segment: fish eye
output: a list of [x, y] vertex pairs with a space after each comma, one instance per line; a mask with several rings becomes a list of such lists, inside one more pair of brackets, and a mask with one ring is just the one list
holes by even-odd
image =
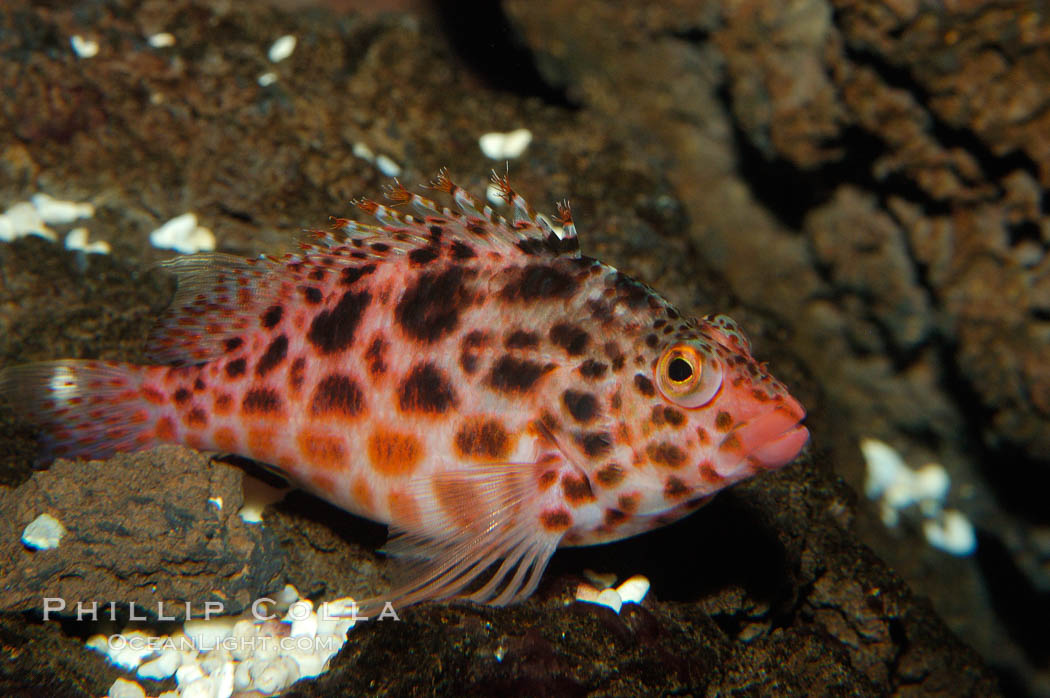
[[690, 344], [681, 344], [669, 348], [661, 357], [656, 368], [656, 381], [664, 397], [680, 406], [688, 408], [698, 408], [710, 402], [721, 389], [723, 372], [720, 363], [713, 357], [706, 357]]
[[694, 371], [692, 365], [686, 360], [679, 356], [675, 356], [668, 365], [668, 377], [674, 383], [681, 383], [687, 381], [693, 375]]

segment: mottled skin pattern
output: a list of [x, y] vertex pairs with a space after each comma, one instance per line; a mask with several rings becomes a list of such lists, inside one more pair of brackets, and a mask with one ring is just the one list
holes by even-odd
[[0, 392], [19, 395], [28, 412], [47, 428], [56, 455], [100, 455], [167, 442], [244, 455], [279, 467], [312, 492], [356, 514], [390, 524], [396, 536], [387, 549], [419, 563], [395, 596], [404, 603], [471, 592], [473, 599], [503, 604], [529, 595], [555, 547], [617, 540], [677, 520], [735, 481], [789, 462], [805, 444], [804, 410], [752, 355], [746, 339], [725, 316], [689, 320], [648, 287], [579, 252], [567, 206], [561, 207], [558, 233], [500, 179], [496, 180], [515, 213], [507, 223], [441, 175], [432, 186], [452, 195], [462, 212], [442, 208], [396, 185], [387, 194], [398, 204], [412, 203], [424, 216], [414, 218], [367, 199], [357, 205], [380, 220], [381, 227], [339, 220], [340, 234], [320, 233], [284, 260], [248, 260], [220, 255], [180, 258], [168, 265], [179, 277], [179, 294], [150, 342], [151, 355], [164, 366], [141, 367], [95, 362], [54, 362], [0, 371]]

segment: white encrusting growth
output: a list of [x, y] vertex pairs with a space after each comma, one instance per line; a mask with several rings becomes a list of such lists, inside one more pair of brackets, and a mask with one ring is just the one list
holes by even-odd
[[79, 227], [70, 231], [65, 238], [65, 245], [66, 249], [74, 251], [81, 251], [86, 253], [107, 254], [111, 253], [111, 247], [106, 241], [100, 241], [88, 242], [88, 232], [87, 228]]
[[522, 155], [532, 140], [532, 133], [528, 129], [520, 128], [506, 133], [496, 132], [486, 133], [479, 137], [478, 143], [484, 155], [492, 160], [500, 160], [513, 159]]
[[72, 49], [79, 58], [90, 58], [96, 56], [99, 51], [99, 45], [96, 41], [85, 38], [79, 35], [73, 35], [70, 40]]
[[66, 530], [59, 520], [45, 513], [40, 515], [27, 525], [23, 531], [21, 538], [22, 543], [29, 548], [39, 550], [45, 550], [57, 548]]
[[162, 48], [174, 46], [176, 42], [174, 35], [167, 32], [160, 32], [149, 36], [147, 40], [150, 46], [154, 48]]
[[389, 177], [396, 177], [400, 175], [402, 170], [399, 165], [386, 155], [380, 154], [375, 159], [375, 165], [383, 174]]
[[268, 57], [271, 62], [278, 63], [291, 56], [295, 49], [297, 44], [297, 38], [292, 35], [285, 35], [278, 38], [271, 46], [268, 52]]
[[[163, 680], [173, 676], [178, 687], [170, 696], [181, 698], [228, 698], [236, 693], [250, 695], [275, 695], [299, 680], [320, 675], [346, 642], [347, 634], [357, 621], [354, 600], [347, 598], [321, 604], [316, 610], [311, 600], [301, 599], [295, 587], [287, 585], [282, 591], [253, 605], [253, 617], [186, 620], [181, 631], [169, 636], [153, 636], [136, 629], [112, 636], [95, 635], [87, 641], [86, 646], [105, 655], [114, 663], [144, 679]], [[133, 691], [137, 683], [127, 682], [110, 690]]]
[[393, 159], [386, 155], [382, 154], [376, 155], [368, 145], [359, 141], [353, 144], [352, 149], [353, 155], [374, 165], [386, 176], [391, 177], [396, 177], [401, 174], [402, 168]]
[[127, 680], [119, 677], [110, 687], [107, 694], [108, 698], [145, 698], [146, 693], [142, 686], [135, 682]]
[[976, 537], [971, 523], [960, 511], [943, 508], [950, 489], [950, 476], [942, 464], [928, 463], [916, 470], [909, 467], [893, 447], [877, 439], [865, 438], [859, 444], [868, 469], [864, 492], [870, 499], [879, 501], [881, 518], [886, 526], [893, 527], [899, 523], [901, 511], [915, 505], [923, 518], [922, 527], [924, 535], [931, 545], [951, 554], [963, 556], [972, 554], [976, 548]]
[[150, 233], [150, 241], [153, 246], [166, 249], [172, 249], [185, 254], [214, 250], [216, 246], [216, 240], [214, 235], [209, 229], [199, 225], [196, 215], [192, 213], [185, 213], [168, 221]]
[[30, 198], [30, 202], [44, 222], [51, 224], [67, 224], [82, 218], [90, 218], [94, 216], [95, 210], [94, 206], [88, 202], [77, 202], [60, 200], [43, 193], [37, 193]]
[[0, 217], [0, 241], [11, 241], [18, 238], [30, 235], [36, 235], [53, 241], [57, 240], [55, 234], [47, 225], [35, 207], [30, 202], [18, 202], [7, 209]]
[[926, 519], [923, 523], [923, 531], [927, 540], [931, 545], [954, 555], [965, 556], [972, 554], [976, 549], [977, 542], [974, 528], [967, 518], [960, 512], [956, 510], [944, 510], [939, 518]]
[[605, 587], [605, 580], [603, 576], [592, 573], [586, 575], [592, 581], [604, 587], [600, 589], [588, 583], [579, 584], [575, 596], [575, 600], [588, 603], [592, 603], [609, 607], [618, 614], [622, 608], [623, 604], [631, 603], [640, 604], [644, 599], [650, 587], [650, 581], [642, 575], [635, 575], [629, 578], [615, 588], [611, 588], [612, 581], [608, 582], [609, 586]]
[[[29, 235], [36, 235], [56, 242], [58, 237], [49, 225], [67, 225], [79, 219], [94, 217], [95, 209], [91, 203], [60, 200], [43, 193], [36, 193], [28, 201], [18, 202], [8, 208], [0, 217], [0, 241], [9, 241]], [[109, 254], [110, 250], [109, 244], [103, 241], [87, 243], [88, 233], [86, 228], [79, 227], [66, 234], [65, 245], [67, 249], [93, 253]]]

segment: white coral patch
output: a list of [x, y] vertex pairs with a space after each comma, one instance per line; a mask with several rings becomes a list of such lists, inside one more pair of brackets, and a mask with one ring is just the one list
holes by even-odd
[[502, 160], [513, 159], [522, 155], [532, 140], [532, 133], [527, 129], [521, 128], [506, 133], [494, 132], [484, 134], [478, 139], [479, 146], [485, 156], [494, 160]]
[[271, 46], [268, 52], [268, 57], [271, 62], [276, 63], [280, 62], [291, 56], [295, 49], [297, 44], [297, 38], [292, 35], [284, 35], [277, 39]]
[[30, 201], [44, 222], [51, 224], [67, 224], [81, 218], [90, 218], [94, 216], [95, 210], [94, 206], [88, 202], [82, 202], [66, 201], [54, 198], [44, 193], [37, 193], [31, 197]]
[[0, 241], [9, 241], [29, 235], [36, 235], [53, 241], [57, 239], [55, 233], [49, 228], [37, 209], [29, 202], [18, 202], [7, 209], [0, 217]]
[[650, 588], [650, 581], [645, 577], [641, 575], [635, 575], [622, 582], [616, 589], [623, 603], [631, 603], [640, 604], [647, 594]]
[[164, 48], [174, 46], [176, 42], [174, 35], [168, 32], [160, 32], [149, 36], [147, 40], [150, 46], [154, 48]]
[[897, 526], [901, 511], [916, 505], [923, 519], [922, 526], [925, 537], [931, 545], [954, 555], [970, 555], [976, 548], [976, 539], [972, 525], [960, 511], [944, 509], [951, 483], [947, 470], [939, 463], [929, 463], [916, 470], [910, 468], [896, 450], [884, 442], [866, 437], [859, 444], [867, 466], [865, 493], [871, 499], [878, 501], [882, 520], [889, 527]]
[[923, 531], [927, 540], [932, 546], [954, 555], [961, 556], [968, 556], [975, 552], [977, 544], [974, 528], [965, 515], [958, 511], [949, 509], [942, 512], [939, 517], [926, 520], [923, 524]]
[[145, 698], [146, 694], [142, 686], [135, 682], [127, 680], [119, 677], [110, 687], [107, 694], [108, 698]]
[[112, 251], [110, 245], [104, 241], [100, 241], [88, 242], [88, 230], [82, 227], [78, 227], [69, 232], [65, 239], [65, 248], [72, 251], [81, 251], [86, 253], [101, 254], [108, 254]]
[[30, 548], [38, 550], [46, 550], [58, 547], [62, 538], [66, 531], [62, 523], [47, 513], [40, 515], [25, 527], [21, 537], [22, 543]]
[[400, 166], [388, 156], [381, 154], [375, 157], [375, 165], [385, 176], [392, 177], [396, 177], [400, 175], [402, 170]]
[[208, 229], [199, 225], [196, 215], [192, 213], [185, 213], [168, 221], [150, 233], [150, 241], [153, 246], [166, 249], [172, 249], [185, 254], [192, 254], [198, 252], [215, 250], [216, 240], [214, 234]]
[[72, 49], [79, 58], [90, 58], [96, 56], [99, 51], [99, 45], [96, 41], [85, 38], [79, 35], [73, 35], [70, 40]]

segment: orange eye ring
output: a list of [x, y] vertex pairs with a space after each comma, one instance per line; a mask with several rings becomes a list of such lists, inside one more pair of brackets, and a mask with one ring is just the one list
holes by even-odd
[[710, 357], [706, 358], [695, 348], [688, 344], [680, 344], [668, 349], [661, 357], [656, 367], [656, 382], [665, 398], [681, 406], [688, 408], [699, 407], [711, 401], [720, 390], [722, 382], [722, 370], [719, 362]]

